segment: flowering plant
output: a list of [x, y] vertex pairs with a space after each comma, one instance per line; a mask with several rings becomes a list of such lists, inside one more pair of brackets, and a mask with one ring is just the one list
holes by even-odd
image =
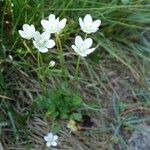
[[58, 136], [57, 135], [53, 135], [53, 133], [48, 133], [48, 135], [43, 137], [45, 138], [44, 139], [46, 142], [47, 147], [52, 147], [50, 146], [56, 147], [57, 145]]
[[[48, 50], [54, 48], [54, 46], [57, 46], [58, 53], [62, 72], [62, 76], [63, 76], [65, 81], [67, 81], [67, 75], [66, 71], [65, 60], [62, 45], [60, 38], [60, 35], [66, 25], [67, 19], [65, 18], [61, 20], [53, 14], [49, 14], [48, 20], [44, 19], [41, 20], [41, 24], [43, 28], [43, 33], [36, 31], [34, 25], [30, 25], [26, 24], [23, 25], [23, 30], [19, 30], [19, 33], [21, 37], [27, 40], [32, 40], [32, 42], [34, 46], [38, 51], [37, 55], [38, 69], [37, 75], [38, 75], [40, 80], [42, 80], [41, 85], [41, 89], [42, 88], [44, 87], [43, 91], [45, 95], [41, 98], [41, 101], [39, 101], [40, 105], [44, 102], [46, 106], [43, 107], [48, 110], [47, 114], [49, 114], [55, 118], [57, 117], [64, 118], [69, 118], [73, 113], [72, 111], [77, 107], [81, 107], [81, 98], [75, 94], [71, 95], [66, 91], [60, 90], [64, 92], [59, 92], [58, 88], [56, 92], [54, 95], [52, 93], [50, 97], [45, 86], [47, 81], [43, 80], [44, 76], [44, 73], [42, 74], [41, 67], [42, 69], [43, 64], [41, 53], [46, 53], [51, 52]], [[80, 58], [85, 57], [86, 57], [96, 49], [92, 47], [93, 41], [93, 39], [86, 36], [88, 35], [97, 31], [98, 31], [99, 27], [101, 24], [101, 20], [97, 20], [93, 21], [92, 16], [88, 14], [83, 18], [85, 19], [79, 18], [79, 22], [81, 29], [85, 34], [85, 38], [83, 38], [79, 35], [78, 34], [75, 38], [75, 42], [76, 43], [71, 46], [73, 50], [77, 53], [78, 57], [75, 74], [75, 78], [77, 82], [78, 80], [78, 75], [80, 60]], [[46, 145], [49, 147], [53, 146], [57, 146], [57, 142], [58, 136], [51, 133], [48, 134], [48, 135], [44, 137], [45, 142], [46, 140]], [[44, 72], [48, 70], [53, 69], [55, 65], [55, 61], [51, 60], [46, 69], [44, 69]], [[35, 59], [37, 59], [36, 58], [28, 46], [25, 43], [25, 45]], [[51, 37], [54, 37], [56, 39], [51, 39]], [[54, 34], [54, 36], [51, 36], [51, 34]], [[47, 101], [43, 101], [44, 98]]]

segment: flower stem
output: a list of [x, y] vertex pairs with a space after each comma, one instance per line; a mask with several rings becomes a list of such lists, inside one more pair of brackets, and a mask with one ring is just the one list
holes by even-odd
[[25, 41], [23, 43], [26, 48], [31, 55], [36, 62], [36, 58], [29, 47], [27, 45]]
[[44, 76], [44, 74], [42, 69], [43, 63], [42, 58], [40, 52], [38, 52], [37, 57], [38, 67], [37, 72], [37, 76], [42, 90], [43, 94], [46, 94], [46, 82]]
[[[76, 68], [75, 73], [75, 77], [76, 81], [78, 81], [78, 77], [79, 67], [81, 57], [79, 56], [78, 56]], [[84, 39], [88, 38], [87, 37], [87, 34], [86, 32]]]
[[56, 41], [59, 54], [61, 67], [62, 71], [65, 81], [67, 80], [66, 71], [65, 65], [65, 61], [63, 53], [62, 45], [58, 34], [56, 34]]
[[78, 56], [77, 63], [76, 67], [75, 76], [76, 81], [78, 81], [78, 76], [79, 68], [80, 60], [80, 56]]
[[87, 34], [86, 32], [84, 39], [88, 38], [87, 37]]

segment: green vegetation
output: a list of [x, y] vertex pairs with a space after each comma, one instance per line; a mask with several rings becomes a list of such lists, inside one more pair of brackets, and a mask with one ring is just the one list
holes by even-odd
[[[60, 137], [60, 149], [74, 149], [103, 150], [107, 149], [114, 150], [126, 150], [128, 147], [128, 140], [133, 131], [142, 123], [147, 124], [150, 120], [149, 114], [150, 112], [150, 71], [149, 67], [150, 59], [150, 4], [149, 0], [62, 0], [33, 0], [4, 0], [0, 2], [0, 100], [0, 143], [6, 149], [46, 149], [43, 138], [49, 131], [56, 131]], [[67, 73], [67, 83], [65, 82], [56, 48], [51, 49], [49, 55], [45, 54], [40, 54], [38, 62], [37, 57], [37, 50], [30, 41], [25, 41], [19, 36], [18, 31], [24, 23], [34, 24], [36, 28], [41, 31], [41, 27], [40, 23], [41, 19], [45, 18], [51, 13], [62, 18], [67, 18], [67, 25], [59, 37], [62, 44], [64, 54]], [[74, 54], [75, 53], [71, 47], [74, 41], [75, 35], [83, 35], [79, 27], [78, 18], [87, 14], [91, 14], [94, 19], [101, 19], [102, 23], [98, 32], [89, 36], [94, 39], [94, 43], [97, 48], [95, 52], [80, 61], [78, 84], [76, 84], [74, 77], [75, 73], [77, 58]], [[69, 129], [67, 129], [67, 124], [71, 118], [75, 120], [81, 129], [78, 133], [71, 134]], [[53, 59], [57, 64], [52, 68], [49, 67], [49, 63]]]

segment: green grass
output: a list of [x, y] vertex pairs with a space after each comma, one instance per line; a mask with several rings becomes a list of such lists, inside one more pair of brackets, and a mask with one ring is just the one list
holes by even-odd
[[[0, 88], [0, 131], [1, 139], [0, 141], [3, 145], [4, 149], [24, 148], [25, 149], [46, 149], [43, 138], [49, 131], [53, 131], [58, 132], [60, 136], [60, 148], [73, 149], [81, 149], [97, 150], [114, 149], [126, 150], [128, 147], [128, 139], [133, 132], [140, 124], [149, 122], [149, 118], [150, 96], [149, 92], [150, 88], [150, 72], [149, 68], [150, 58], [150, 2], [143, 0], [129, 0], [129, 4], [124, 4], [124, 1], [114, 0], [75, 0], [53, 0], [49, 1], [39, 0], [6, 0], [0, 3]], [[37, 50], [28, 42], [24, 43], [18, 33], [24, 23], [34, 24], [41, 32], [40, 20], [47, 17], [51, 12], [62, 18], [65, 17], [68, 19], [67, 26], [62, 33], [60, 38], [62, 42], [67, 66], [67, 71], [69, 83], [65, 90], [74, 90], [74, 82], [73, 78], [75, 73], [75, 67], [77, 58], [71, 48], [75, 35], [82, 35], [78, 23], [78, 18], [83, 16], [88, 13], [92, 15], [94, 19], [102, 19], [102, 25], [96, 34], [91, 35], [97, 50], [85, 59], [81, 60], [79, 75], [79, 80], [78, 91], [83, 100], [83, 105], [74, 111], [83, 115], [88, 115], [94, 123], [94, 127], [90, 127], [86, 129], [79, 131], [79, 134], [73, 134], [66, 128], [69, 118], [65, 119], [63, 118], [54, 120], [42, 106], [36, 105], [37, 99], [42, 96], [42, 91], [37, 74], [37, 63], [29, 51], [30, 49], [36, 58]], [[45, 77], [47, 89], [49, 89], [50, 93], [64, 83], [56, 50], [54, 48], [49, 56], [42, 54], [43, 61], [41, 80]], [[56, 66], [50, 71], [44, 71], [50, 60], [56, 60]], [[12, 55], [13, 60], [10, 60], [9, 55]], [[72, 111], [66, 113], [71, 115]], [[81, 120], [80, 124], [84, 124]], [[54, 93], [54, 100], [56, 95]]]

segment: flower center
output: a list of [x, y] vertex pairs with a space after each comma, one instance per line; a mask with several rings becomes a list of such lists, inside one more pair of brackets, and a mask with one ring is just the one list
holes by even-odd
[[79, 52], [83, 53], [84, 52], [86, 48], [85, 45], [83, 45], [79, 48]]
[[43, 39], [42, 39], [38, 42], [39, 46], [40, 47], [45, 47], [46, 41]]

